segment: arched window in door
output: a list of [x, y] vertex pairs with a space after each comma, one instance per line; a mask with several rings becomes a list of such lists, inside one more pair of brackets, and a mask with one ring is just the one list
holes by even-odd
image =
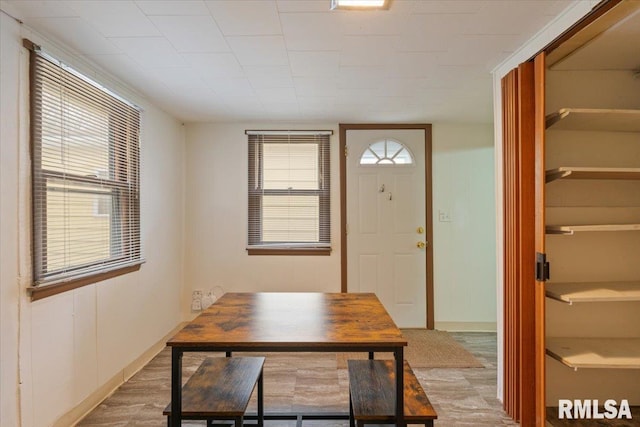
[[414, 163], [413, 157], [408, 148], [398, 141], [390, 139], [386, 139], [372, 143], [369, 145], [360, 158], [360, 165], [409, 165]]

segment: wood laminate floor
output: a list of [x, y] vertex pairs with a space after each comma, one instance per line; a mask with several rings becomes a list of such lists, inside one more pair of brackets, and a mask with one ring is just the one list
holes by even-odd
[[[434, 425], [444, 427], [473, 426], [517, 426], [505, 413], [496, 397], [496, 333], [452, 333], [454, 337], [484, 364], [483, 368], [450, 369], [442, 368], [414, 368], [415, 373], [430, 399], [439, 417]], [[265, 407], [267, 411], [331, 411], [348, 412], [348, 382], [346, 369], [337, 369], [335, 353], [292, 353], [284, 354], [272, 353], [267, 355], [264, 373], [265, 389]], [[81, 421], [78, 425], [84, 427], [166, 426], [166, 418], [161, 414], [170, 399], [170, 349], [164, 349], [161, 353]], [[183, 360], [185, 382], [206, 355], [201, 353], [185, 353]], [[348, 421], [305, 421], [303, 427], [348, 427]], [[268, 421], [265, 427], [295, 427], [295, 421]], [[203, 426], [204, 422], [183, 422], [183, 426]], [[255, 411], [255, 399], [250, 404], [249, 411]]]

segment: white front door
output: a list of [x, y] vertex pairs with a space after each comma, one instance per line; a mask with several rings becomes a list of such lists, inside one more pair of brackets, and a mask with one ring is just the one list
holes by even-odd
[[399, 327], [426, 327], [426, 248], [419, 247], [420, 243], [429, 244], [425, 240], [426, 219], [425, 210], [425, 130], [402, 129], [398, 130], [347, 130], [346, 143], [348, 152], [347, 163], [347, 292], [374, 292]]

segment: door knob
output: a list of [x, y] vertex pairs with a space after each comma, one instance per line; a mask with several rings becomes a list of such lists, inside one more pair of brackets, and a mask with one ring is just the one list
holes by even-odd
[[421, 241], [418, 241], [416, 245], [418, 249], [424, 249], [426, 245], [426, 243]]

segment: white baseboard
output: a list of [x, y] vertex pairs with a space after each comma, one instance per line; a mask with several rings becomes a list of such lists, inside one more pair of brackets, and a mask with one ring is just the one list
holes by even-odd
[[79, 404], [75, 407], [60, 417], [53, 425], [53, 427], [63, 427], [74, 426], [107, 398], [119, 387], [123, 384], [141, 369], [161, 351], [165, 348], [167, 340], [184, 327], [187, 322], [182, 322], [176, 327], [131, 363], [124, 368], [92, 393]]
[[440, 330], [454, 332], [497, 332], [497, 322], [441, 322], [435, 321], [435, 329]]

